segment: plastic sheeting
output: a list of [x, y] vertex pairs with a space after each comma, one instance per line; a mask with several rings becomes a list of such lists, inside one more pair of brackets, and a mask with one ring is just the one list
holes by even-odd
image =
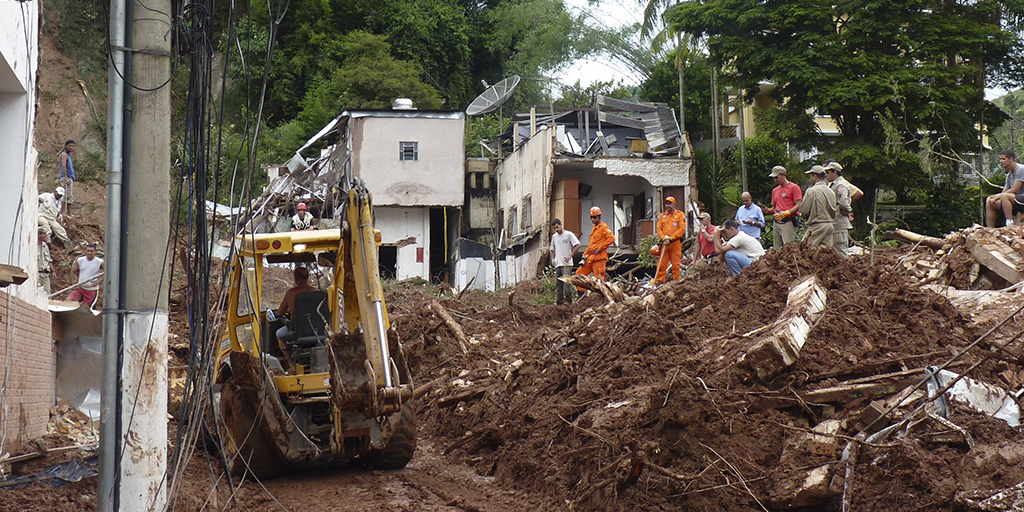
[[102, 378], [102, 338], [78, 336], [73, 339], [57, 342], [57, 376], [55, 393], [58, 401], [65, 399], [69, 400], [73, 406], [88, 414], [92, 420], [100, 420], [100, 389]]

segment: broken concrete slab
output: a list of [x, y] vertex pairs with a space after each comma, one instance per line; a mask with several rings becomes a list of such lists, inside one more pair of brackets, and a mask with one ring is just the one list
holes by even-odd
[[[1003, 420], [1011, 426], [1015, 427], [1020, 425], [1020, 412], [1017, 403], [1009, 393], [997, 386], [977, 381], [965, 376], [955, 383], [947, 392], [951, 399], [965, 404], [978, 411]], [[944, 386], [960, 376], [956, 373], [946, 370], [941, 370], [938, 374], [938, 381]]]
[[827, 293], [815, 276], [809, 276], [792, 286], [788, 295], [786, 307], [765, 335], [761, 336], [744, 355], [740, 357], [738, 364], [742, 367], [748, 367], [760, 380], [766, 380], [795, 363], [804, 344], [811, 327], [824, 311]]

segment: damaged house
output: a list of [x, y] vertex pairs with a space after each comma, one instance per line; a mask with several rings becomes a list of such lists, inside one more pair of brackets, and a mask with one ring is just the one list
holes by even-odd
[[[544, 112], [533, 109], [529, 114], [514, 114], [509, 129], [499, 137], [512, 143], [512, 152], [506, 156], [501, 154], [500, 143], [493, 173], [496, 191], [494, 221], [496, 235], [493, 239], [461, 244], [457, 287], [465, 287], [475, 278], [473, 288], [492, 288], [494, 269], [488, 260], [489, 252], [482, 244], [498, 249], [501, 286], [536, 277], [547, 263], [552, 220], [557, 218], [587, 246], [591, 229], [588, 210], [595, 205], [603, 211], [602, 218], [616, 235], [616, 242], [609, 251], [611, 258], [620, 261], [636, 258], [636, 250], [644, 237], [655, 233], [657, 216], [661, 211], [664, 198], [672, 195], [689, 217], [692, 231], [696, 197], [696, 177], [688, 141], [680, 134], [673, 110], [665, 104], [627, 102], [599, 96], [596, 109], [591, 108]], [[476, 224], [472, 217], [484, 209], [471, 207], [479, 198], [469, 197], [470, 227]], [[480, 176], [490, 178], [489, 170], [481, 167]]]

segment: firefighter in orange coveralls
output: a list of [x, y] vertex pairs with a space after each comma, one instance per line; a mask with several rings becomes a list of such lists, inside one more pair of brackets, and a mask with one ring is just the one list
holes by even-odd
[[662, 254], [660, 258], [654, 283], [666, 282], [668, 264], [672, 265], [673, 280], [679, 280], [681, 273], [680, 267], [682, 254], [681, 241], [686, 235], [686, 223], [685, 214], [681, 211], [676, 209], [676, 199], [669, 195], [665, 200], [665, 210], [659, 217], [657, 225], [657, 232], [660, 239]]
[[[601, 209], [595, 206], [590, 209], [590, 218], [594, 226], [590, 235], [587, 250], [583, 253], [584, 264], [577, 270], [576, 275], [593, 275], [605, 281], [606, 265], [608, 257], [607, 248], [614, 244], [615, 238], [607, 224], [601, 221]], [[581, 292], [585, 291], [581, 288], [576, 287]]]

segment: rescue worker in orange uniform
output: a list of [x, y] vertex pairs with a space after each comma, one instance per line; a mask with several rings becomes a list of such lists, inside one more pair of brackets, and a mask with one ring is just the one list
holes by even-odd
[[674, 197], [667, 196], [664, 203], [665, 209], [659, 217], [657, 225], [657, 233], [661, 241], [661, 248], [662, 254], [660, 258], [654, 283], [666, 282], [668, 264], [672, 265], [673, 280], [679, 280], [681, 275], [681, 258], [682, 254], [681, 241], [686, 236], [686, 221], [685, 214], [681, 211], [676, 209], [676, 201]]
[[[589, 237], [588, 246], [583, 255], [584, 264], [577, 270], [576, 275], [593, 275], [604, 281], [606, 272], [606, 264], [608, 257], [607, 249], [615, 242], [615, 237], [607, 224], [601, 221], [602, 210], [595, 206], [590, 209], [590, 218], [594, 226]], [[582, 288], [577, 287], [579, 292], [584, 292]]]

